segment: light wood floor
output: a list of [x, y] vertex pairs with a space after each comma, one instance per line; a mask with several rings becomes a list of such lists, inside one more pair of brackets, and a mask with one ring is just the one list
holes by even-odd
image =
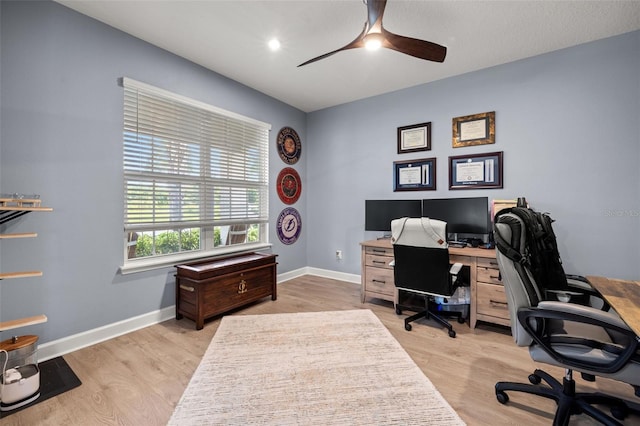
[[[305, 276], [279, 284], [277, 301], [265, 300], [232, 314], [236, 315], [357, 309], [370, 309], [376, 314], [453, 407], [469, 425], [550, 425], [555, 408], [555, 402], [528, 395], [511, 393], [509, 403], [503, 406], [495, 399], [494, 386], [498, 380], [527, 382], [527, 377], [536, 367], [525, 348], [516, 347], [506, 329], [482, 325], [473, 331], [466, 325], [454, 324], [458, 337], [450, 339], [445, 331], [431, 322], [416, 323], [411, 332], [404, 331], [403, 320], [396, 315], [391, 303], [373, 300], [360, 304], [360, 287], [354, 284], [311, 276]], [[219, 319], [206, 322], [204, 330], [196, 331], [192, 321], [185, 319], [180, 321], [170, 320], [63, 356], [83, 382], [80, 387], [0, 420], [0, 425], [162, 425], [166, 423], [218, 327]], [[596, 384], [587, 383], [578, 378], [578, 390], [594, 388], [634, 400], [634, 394], [630, 386], [599, 378]], [[589, 425], [594, 423], [584, 415], [575, 418], [571, 425]], [[562, 370], [540, 366], [558, 377], [562, 376]], [[629, 417], [625, 424], [640, 424], [640, 417]]]

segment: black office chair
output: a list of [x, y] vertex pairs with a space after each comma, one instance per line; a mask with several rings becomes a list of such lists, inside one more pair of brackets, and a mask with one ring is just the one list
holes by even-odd
[[[402, 218], [391, 221], [392, 241], [394, 252], [394, 280], [396, 288], [395, 307], [397, 315], [403, 313], [399, 303], [399, 292], [404, 291], [424, 296], [426, 306], [424, 310], [414, 315], [405, 318], [405, 329], [409, 332], [412, 328], [410, 323], [421, 318], [433, 319], [448, 329], [449, 336], [453, 338], [457, 335], [451, 324], [436, 311], [438, 306], [434, 301], [434, 297], [451, 298], [460, 284], [458, 276], [463, 264], [450, 265], [448, 248], [446, 240], [446, 222], [425, 218]], [[446, 314], [456, 316], [461, 324], [465, 322], [464, 313], [459, 311], [447, 311]]]
[[[536, 369], [529, 377], [530, 384], [506, 382], [498, 382], [495, 387], [496, 396], [499, 402], [505, 404], [509, 399], [507, 391], [524, 392], [555, 400], [558, 406], [553, 425], [567, 425], [572, 414], [584, 413], [606, 425], [621, 425], [616, 420], [593, 405], [604, 405], [610, 407], [612, 416], [622, 420], [631, 412], [640, 413], [640, 406], [636, 403], [600, 393], [588, 393], [576, 392], [576, 383], [573, 377], [573, 370], [580, 372], [584, 380], [593, 381], [597, 375], [628, 383], [634, 387], [636, 396], [640, 396], [640, 352], [638, 348], [639, 338], [615, 313], [579, 304], [544, 300], [544, 294], [525, 263], [513, 261], [498, 249], [497, 259], [505, 289], [510, 316], [512, 337], [518, 346], [528, 346], [531, 358], [535, 361], [565, 368], [565, 375], [561, 383], [542, 370]], [[521, 219], [512, 212], [495, 216], [494, 232], [514, 247], [524, 243], [526, 237], [525, 226]], [[540, 385], [543, 380], [548, 385]]]

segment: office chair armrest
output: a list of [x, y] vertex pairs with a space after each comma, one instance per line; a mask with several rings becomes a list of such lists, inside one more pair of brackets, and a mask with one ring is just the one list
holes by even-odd
[[[615, 314], [586, 306], [563, 302], [545, 301], [534, 308], [521, 308], [517, 314], [519, 323], [531, 337], [545, 352], [559, 363], [579, 370], [606, 373], [615, 373], [625, 366], [636, 353], [640, 340], [630, 328]], [[603, 329], [609, 336], [613, 335], [617, 336], [617, 342], [602, 342], [591, 336], [574, 336], [567, 334], [551, 334], [549, 330], [554, 328], [544, 326], [547, 320], [569, 321]], [[612, 358], [610, 362], [601, 357], [593, 361], [571, 357], [554, 349], [554, 343], [563, 349], [573, 347], [605, 352]]]
[[587, 277], [571, 274], [566, 274], [567, 281], [570, 287], [574, 287], [581, 290], [586, 291], [594, 291], [594, 289], [586, 278]]
[[567, 281], [567, 289], [555, 290], [545, 289], [545, 300], [558, 300], [562, 302], [567, 302], [589, 306], [605, 311], [610, 311], [610, 305], [604, 299], [601, 294], [596, 291], [585, 277], [576, 275], [566, 275]]
[[579, 315], [597, 320], [602, 324], [606, 324], [613, 327], [617, 327], [631, 331], [628, 326], [616, 313], [608, 311], [602, 311], [592, 307], [570, 303], [550, 301], [543, 301], [538, 304], [539, 309], [569, 313]]
[[[603, 311], [610, 311], [610, 306], [599, 292], [595, 290], [586, 277], [572, 274], [566, 274], [568, 287], [578, 292], [582, 292], [584, 295], [589, 297], [588, 302], [589, 306], [598, 307]], [[594, 298], [597, 304], [594, 304]]]
[[463, 264], [457, 262], [452, 265], [449, 271], [450, 274], [455, 276], [459, 273], [463, 266]]
[[564, 303], [571, 302], [575, 302], [575, 300], [572, 301], [572, 298], [580, 297], [585, 294], [581, 292], [570, 291], [566, 290], [555, 290], [545, 289], [546, 299], [549, 299], [550, 294], [554, 295], [557, 300]]

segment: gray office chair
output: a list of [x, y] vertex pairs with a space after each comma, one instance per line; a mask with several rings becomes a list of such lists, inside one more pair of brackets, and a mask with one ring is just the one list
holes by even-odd
[[[624, 382], [634, 386], [636, 396], [640, 396], [640, 355], [638, 344], [640, 340], [630, 328], [614, 313], [588, 306], [557, 301], [545, 301], [542, 292], [525, 264], [513, 261], [498, 250], [497, 259], [505, 290], [511, 321], [512, 336], [517, 345], [529, 347], [530, 356], [534, 361], [565, 368], [565, 375], [561, 383], [542, 370], [536, 369], [529, 377], [530, 384], [506, 382], [498, 382], [495, 387], [496, 396], [499, 402], [505, 404], [509, 399], [507, 391], [523, 392], [554, 399], [558, 405], [553, 425], [567, 425], [572, 414], [584, 413], [606, 425], [620, 425], [617, 421], [593, 405], [604, 405], [609, 407], [614, 418], [623, 419], [631, 412], [640, 413], [640, 406], [636, 403], [600, 393], [588, 393], [576, 392], [576, 383], [572, 374], [574, 370], [582, 374], [583, 380], [594, 381], [596, 376], [605, 377]], [[525, 244], [526, 235], [523, 222], [514, 214], [506, 213], [495, 217], [494, 232], [517, 249], [519, 244]], [[540, 385], [542, 380], [548, 385]]]
[[[422, 311], [405, 319], [405, 329], [409, 332], [412, 328], [410, 323], [421, 318], [433, 319], [448, 329], [449, 336], [453, 338], [456, 334], [451, 324], [436, 312], [437, 305], [433, 301], [434, 297], [448, 298], [452, 296], [459, 285], [458, 275], [463, 264], [450, 265], [448, 247], [446, 240], [446, 222], [425, 218], [400, 218], [392, 221], [391, 225], [394, 254], [394, 280], [396, 288], [395, 308], [398, 315], [403, 312], [398, 302], [398, 291], [404, 291], [424, 296], [426, 308]], [[465, 319], [462, 312], [450, 311], [446, 314], [457, 316], [459, 322], [463, 323]]]

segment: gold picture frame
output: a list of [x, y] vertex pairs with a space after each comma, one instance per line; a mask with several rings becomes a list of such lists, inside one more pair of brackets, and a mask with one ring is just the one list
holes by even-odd
[[452, 144], [453, 148], [490, 144], [495, 144], [495, 111], [453, 118], [452, 123]]

